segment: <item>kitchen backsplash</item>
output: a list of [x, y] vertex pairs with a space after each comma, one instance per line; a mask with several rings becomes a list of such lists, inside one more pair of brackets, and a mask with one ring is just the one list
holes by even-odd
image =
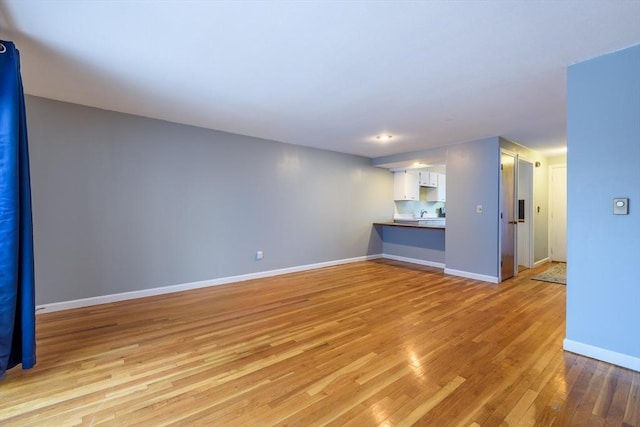
[[442, 207], [446, 207], [446, 203], [442, 202], [413, 201], [412, 201], [395, 201], [395, 214], [412, 214], [417, 217], [419, 217], [422, 210], [426, 210], [428, 212], [424, 216], [437, 216], [437, 209]]

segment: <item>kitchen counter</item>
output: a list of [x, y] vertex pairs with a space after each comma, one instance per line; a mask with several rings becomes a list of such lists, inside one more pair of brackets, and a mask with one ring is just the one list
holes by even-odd
[[389, 222], [377, 222], [373, 224], [375, 225], [390, 226], [402, 227], [421, 228], [425, 228], [438, 229], [445, 230], [446, 226], [432, 225], [427, 225], [415, 223], [400, 223], [391, 221]]
[[382, 241], [382, 249], [383, 257], [400, 261], [410, 262], [440, 268], [445, 268], [445, 226], [441, 225], [427, 225], [415, 223], [390, 222], [377, 222], [372, 225], [376, 229], [380, 236]]

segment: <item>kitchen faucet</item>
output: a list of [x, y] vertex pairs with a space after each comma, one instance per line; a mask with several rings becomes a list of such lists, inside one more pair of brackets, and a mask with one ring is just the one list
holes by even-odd
[[421, 210], [420, 215], [421, 219], [422, 218], [425, 216], [423, 215], [429, 212], [426, 210]]

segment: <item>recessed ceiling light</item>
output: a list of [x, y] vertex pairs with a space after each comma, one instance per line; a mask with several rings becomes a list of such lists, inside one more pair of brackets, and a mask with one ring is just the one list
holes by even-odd
[[392, 139], [392, 135], [388, 134], [383, 134], [385, 135], [377, 135], [376, 138], [377, 139], [384, 142], [386, 141], [390, 141]]

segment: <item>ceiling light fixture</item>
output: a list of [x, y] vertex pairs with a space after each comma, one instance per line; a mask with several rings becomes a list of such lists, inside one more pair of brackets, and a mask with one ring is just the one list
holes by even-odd
[[386, 135], [377, 135], [376, 138], [382, 142], [390, 141], [392, 139], [392, 135], [388, 134], [384, 134]]

